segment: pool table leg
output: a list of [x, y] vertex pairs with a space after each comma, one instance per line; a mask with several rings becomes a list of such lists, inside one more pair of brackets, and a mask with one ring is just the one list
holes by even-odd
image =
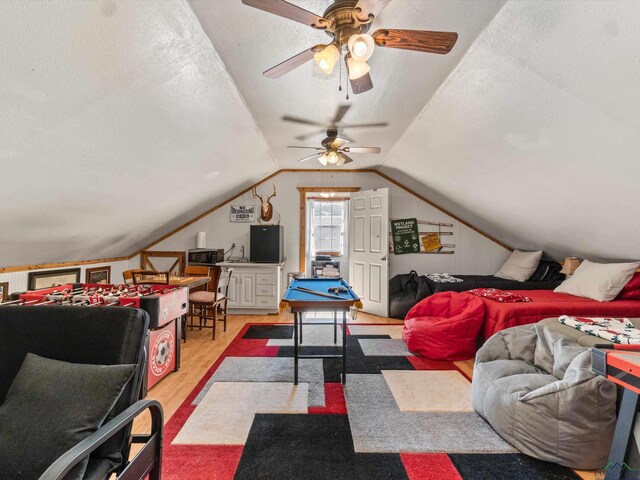
[[303, 312], [300, 312], [298, 313], [300, 321], [299, 328], [299, 336], [300, 334], [299, 341], [301, 345], [303, 342], [303, 333], [302, 329], [303, 319]]
[[298, 316], [301, 315], [301, 312], [294, 312], [294, 385], [298, 385], [298, 347], [299, 340], [298, 333]]
[[342, 380], [342, 384], [346, 384], [347, 360], [346, 336], [347, 320], [347, 316], [346, 311], [343, 310], [342, 315], [343, 316], [342, 323], [342, 365], [343, 371]]
[[337, 342], [337, 312], [334, 311], [333, 313], [334, 327], [334, 344], [338, 343]]

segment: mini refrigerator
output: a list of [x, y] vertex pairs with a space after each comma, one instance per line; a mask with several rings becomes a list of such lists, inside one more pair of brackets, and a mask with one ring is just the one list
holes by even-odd
[[284, 237], [283, 226], [279, 225], [250, 225], [250, 261], [258, 263], [278, 263], [284, 261]]

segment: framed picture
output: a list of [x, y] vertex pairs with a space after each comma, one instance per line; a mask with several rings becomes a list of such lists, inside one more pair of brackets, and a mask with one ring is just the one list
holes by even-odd
[[28, 276], [28, 290], [34, 290], [70, 283], [80, 283], [80, 278], [81, 268], [68, 269], [30, 272]]
[[7, 282], [0, 282], [0, 302], [7, 301], [9, 298], [9, 283]]
[[104, 267], [87, 268], [86, 273], [85, 282], [93, 284], [109, 284], [110, 280], [111, 266], [102, 266]]

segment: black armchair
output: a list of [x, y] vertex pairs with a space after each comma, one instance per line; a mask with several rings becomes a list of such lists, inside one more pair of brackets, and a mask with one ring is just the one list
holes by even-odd
[[[152, 480], [159, 480], [161, 476], [163, 417], [161, 405], [157, 401], [140, 400], [146, 365], [145, 345], [147, 341], [149, 318], [146, 312], [137, 309], [114, 307], [78, 307], [48, 306], [20, 307], [8, 305], [0, 307], [0, 403], [4, 402], [9, 388], [17, 374], [27, 353], [32, 353], [46, 358], [81, 364], [112, 365], [135, 364], [137, 368], [101, 427], [58, 458], [42, 475], [41, 480], [62, 480], [71, 469], [85, 458], [89, 458], [83, 480], [105, 480], [115, 473], [118, 480], [141, 480], [148, 476]], [[143, 435], [131, 435], [132, 422], [141, 413], [148, 410], [151, 414], [151, 433]], [[137, 454], [129, 461], [131, 443], [144, 444]]]

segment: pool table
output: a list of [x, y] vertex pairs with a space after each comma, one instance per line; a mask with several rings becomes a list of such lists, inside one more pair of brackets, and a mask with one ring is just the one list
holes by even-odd
[[[298, 385], [298, 361], [302, 358], [341, 358], [343, 370], [342, 377], [342, 384], [346, 383], [346, 336], [347, 314], [352, 307], [361, 308], [362, 304], [359, 298], [342, 278], [299, 278], [292, 281], [285, 293], [280, 304], [280, 308], [290, 308], [294, 316], [294, 384]], [[316, 312], [319, 311], [334, 312], [334, 343], [337, 343], [336, 333], [337, 327], [337, 314], [342, 311], [342, 353], [338, 355], [301, 355], [300, 350], [303, 316], [304, 312]], [[334, 288], [343, 288], [342, 292], [330, 291]]]

